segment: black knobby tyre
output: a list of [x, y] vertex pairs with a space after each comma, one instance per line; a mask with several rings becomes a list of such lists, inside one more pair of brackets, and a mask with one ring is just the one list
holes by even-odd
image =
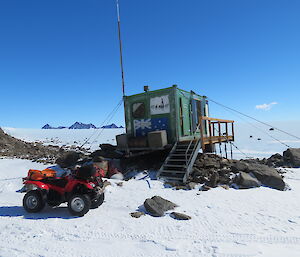
[[102, 193], [99, 197], [93, 200], [91, 204], [91, 209], [94, 209], [99, 207], [104, 201], [104, 193]]
[[39, 212], [43, 209], [45, 205], [45, 201], [42, 196], [42, 194], [40, 191], [36, 190], [32, 190], [28, 192], [27, 192], [24, 197], [23, 200], [23, 206], [26, 211], [30, 213], [34, 213]]
[[77, 216], [81, 217], [85, 215], [89, 210], [91, 207], [91, 202], [90, 197], [86, 194], [75, 194], [71, 196], [68, 202], [68, 208], [70, 212], [73, 216]]

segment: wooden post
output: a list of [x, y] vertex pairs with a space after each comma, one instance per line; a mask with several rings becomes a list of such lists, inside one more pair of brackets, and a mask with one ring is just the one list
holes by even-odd
[[232, 121], [231, 125], [232, 123], [232, 141], [234, 141], [234, 123]]
[[224, 146], [225, 144], [225, 158], [228, 159], [227, 150], [227, 142], [225, 142]]
[[218, 138], [220, 145], [221, 143], [221, 135], [222, 137], [221, 132], [221, 124], [219, 120], [218, 122], [218, 126], [219, 134], [219, 138]]
[[228, 123], [226, 121], [225, 125], [226, 123], [226, 138], [228, 142]]
[[210, 147], [211, 151], [210, 149], [211, 152], [213, 148], [212, 139], [212, 126], [211, 121], [208, 121], [209, 127], [209, 135]]

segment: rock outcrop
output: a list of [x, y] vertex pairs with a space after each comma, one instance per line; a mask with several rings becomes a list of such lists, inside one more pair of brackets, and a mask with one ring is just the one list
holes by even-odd
[[260, 187], [261, 185], [261, 183], [253, 174], [244, 172], [240, 172], [240, 173], [237, 180], [237, 184], [240, 185], [241, 188], [247, 188]]
[[148, 213], [153, 216], [155, 217], [159, 217], [164, 216], [164, 215], [166, 211], [174, 209], [174, 208], [178, 206], [174, 203], [163, 198], [159, 196], [154, 196], [154, 197], [146, 199], [144, 203], [144, 206]]
[[229, 160], [213, 154], [199, 154], [194, 166], [194, 168], [189, 181], [200, 183], [204, 183], [209, 188], [215, 187], [218, 185], [229, 185], [236, 184], [243, 188], [247, 188], [256, 187], [262, 185], [281, 190], [285, 190], [285, 184], [282, 177], [275, 168], [262, 164], [260, 160]]
[[296, 168], [300, 167], [300, 148], [288, 148], [287, 150], [283, 152], [284, 161], [289, 164], [290, 164], [291, 167]]
[[269, 167], [266, 165], [253, 163], [244, 171], [248, 173], [250, 173], [251, 172], [263, 185], [268, 186], [272, 188], [280, 190], [284, 190], [285, 186], [283, 179], [280, 175], [276, 169]]
[[66, 152], [64, 149], [57, 146], [45, 146], [39, 143], [33, 143], [25, 142], [21, 140], [15, 138], [7, 134], [0, 128], [0, 156], [11, 157], [26, 159], [43, 162], [54, 163], [57, 158], [61, 156]]

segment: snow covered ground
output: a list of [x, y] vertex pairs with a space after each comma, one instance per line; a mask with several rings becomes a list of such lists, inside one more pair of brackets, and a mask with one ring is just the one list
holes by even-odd
[[[124, 181], [122, 188], [117, 186], [115, 181], [106, 189], [106, 199], [103, 205], [80, 218], [71, 217], [65, 205], [54, 209], [47, 207], [39, 214], [27, 214], [22, 207], [23, 194], [15, 192], [22, 187], [22, 179], [30, 168], [40, 169], [46, 166], [25, 160], [13, 159], [0, 159], [0, 257], [55, 256], [103, 256], [107, 257], [120, 256], [221, 256], [299, 256], [300, 250], [300, 169], [288, 169], [285, 180], [292, 189], [288, 191], [279, 191], [265, 187], [245, 190], [241, 190], [217, 188], [206, 192], [195, 190], [188, 191], [165, 188], [162, 182], [148, 179]], [[123, 129], [87, 130], [53, 130], [4, 128], [5, 132], [27, 141], [41, 141], [47, 144], [68, 145], [81, 145], [86, 139], [91, 137], [89, 146], [93, 151], [101, 143], [115, 143], [115, 135], [122, 133]], [[286, 135], [264, 128], [259, 132], [248, 124], [237, 124], [235, 144], [247, 155], [253, 157], [267, 157], [276, 152], [282, 153], [287, 147], [267, 135], [266, 132], [293, 147], [300, 147], [300, 142]], [[164, 217], [156, 218], [147, 215], [137, 219], [131, 217], [129, 213], [138, 210], [146, 198], [158, 195], [170, 200], [179, 205], [176, 211], [186, 213], [193, 218], [188, 221], [177, 221], [170, 217], [168, 212]], [[296, 122], [287, 127], [291, 133], [300, 136], [300, 123]], [[234, 150], [235, 158], [246, 158], [239, 151]]]
[[[22, 207], [22, 198], [24, 194], [14, 192], [22, 187], [21, 177], [25, 177], [29, 168], [42, 169], [43, 165], [24, 160], [14, 159], [0, 159], [0, 257], [51, 256], [55, 257], [82, 256], [131, 256], [244, 256], [299, 256], [300, 250], [300, 207], [299, 203], [300, 187], [300, 169], [289, 169], [285, 180], [291, 187], [290, 191], [279, 191], [265, 187], [245, 190], [241, 190], [217, 188], [206, 192], [195, 190], [188, 191], [165, 188], [161, 182], [148, 179], [150, 187], [145, 179], [125, 181], [122, 187], [117, 186], [115, 181], [111, 180], [113, 186], [108, 186], [106, 190], [106, 201], [97, 209], [91, 210], [82, 218], [71, 217], [65, 205], [54, 209], [47, 207], [39, 214], [27, 214]], [[186, 213], [193, 218], [188, 221], [177, 221], [170, 217], [168, 212], [164, 217], [157, 218], [146, 215], [138, 219], [130, 217], [129, 213], [137, 210], [143, 203], [145, 199], [155, 195], [159, 195], [174, 202], [180, 206], [175, 211]]]

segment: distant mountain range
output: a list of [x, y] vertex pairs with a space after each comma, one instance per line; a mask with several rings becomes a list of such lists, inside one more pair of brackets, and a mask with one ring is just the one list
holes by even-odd
[[125, 128], [123, 126], [119, 126], [119, 127], [115, 124], [113, 123], [109, 125], [105, 125], [100, 128]]
[[[53, 127], [48, 124], [45, 125], [41, 128], [44, 129], [66, 129], [64, 128], [71, 129], [91, 129], [91, 128], [95, 129], [98, 128], [94, 125], [90, 123], [91, 124], [85, 124], [81, 122], [75, 122], [74, 124], [69, 127], [61, 126], [57, 127]], [[100, 128], [125, 128], [122, 126], [117, 126], [116, 124], [112, 123], [113, 124], [103, 126]]]
[[69, 127], [69, 129], [89, 129], [94, 128], [95, 130], [96, 126], [90, 123], [91, 124], [86, 124], [79, 122], [75, 122], [74, 124]]

